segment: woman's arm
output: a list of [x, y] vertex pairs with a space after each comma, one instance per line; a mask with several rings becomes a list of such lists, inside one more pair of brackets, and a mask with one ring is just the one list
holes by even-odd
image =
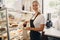
[[36, 28], [32, 28], [29, 30], [39, 31], [43, 31], [44, 28], [44, 24], [40, 24], [40, 27]]
[[45, 24], [40, 24], [40, 27], [36, 28], [27, 27], [26, 30], [30, 30], [39, 31], [43, 31]]

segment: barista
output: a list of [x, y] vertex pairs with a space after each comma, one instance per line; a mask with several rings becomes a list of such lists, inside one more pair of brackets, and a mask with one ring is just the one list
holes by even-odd
[[41, 33], [39, 32], [43, 31], [45, 23], [45, 21], [44, 17], [41, 13], [41, 12], [38, 11], [39, 7], [38, 9], [39, 3], [37, 1], [33, 1], [32, 4], [33, 9], [35, 12], [34, 16], [29, 20], [31, 21], [27, 21], [23, 23], [26, 24], [29, 22], [30, 22], [30, 27], [26, 27], [26, 30], [30, 30], [30, 40], [41, 40]]

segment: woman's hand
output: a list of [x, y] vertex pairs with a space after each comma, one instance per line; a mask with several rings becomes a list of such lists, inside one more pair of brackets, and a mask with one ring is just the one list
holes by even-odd
[[26, 21], [22, 24], [27, 24], [29, 22], [27, 21]]
[[31, 27], [26, 27], [25, 29], [27, 30], [31, 30]]

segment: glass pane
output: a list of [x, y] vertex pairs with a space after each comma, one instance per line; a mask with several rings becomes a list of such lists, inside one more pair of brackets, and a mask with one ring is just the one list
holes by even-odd
[[6, 18], [6, 10], [4, 9], [5, 10], [0, 9], [0, 35], [2, 39], [3, 40], [7, 39], [7, 26], [6, 23], [7, 25]]
[[[53, 22], [53, 25], [57, 29], [57, 25], [59, 21], [58, 20], [60, 20], [60, 0], [44, 0], [44, 13], [47, 20], [47, 15], [49, 13], [51, 14], [51, 21]], [[60, 26], [60, 23], [59, 23], [59, 26]], [[57, 22], [58, 21], [58, 22]], [[57, 23], [57, 24], [56, 23]], [[59, 28], [59, 27], [58, 28]]]

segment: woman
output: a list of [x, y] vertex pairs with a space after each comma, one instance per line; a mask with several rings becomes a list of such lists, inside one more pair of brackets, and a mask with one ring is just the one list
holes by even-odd
[[[37, 1], [33, 1], [32, 5], [33, 9], [35, 12], [34, 16], [30, 19], [30, 27], [26, 27], [26, 30], [30, 30], [30, 40], [41, 40], [41, 36], [40, 31], [43, 31], [44, 27], [44, 23], [45, 21], [44, 17], [38, 10], [39, 3]], [[27, 21], [25, 22], [23, 23], [26, 24], [29, 22]]]

